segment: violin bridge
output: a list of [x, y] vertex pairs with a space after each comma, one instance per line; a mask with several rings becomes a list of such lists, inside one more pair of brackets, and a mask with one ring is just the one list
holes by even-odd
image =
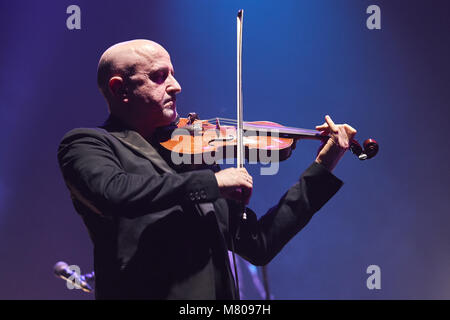
[[192, 112], [188, 114], [188, 120], [187, 124], [190, 125], [194, 123], [196, 121], [194, 120], [199, 120], [198, 114], [194, 112]]
[[216, 118], [216, 125], [215, 130], [217, 138], [218, 136], [219, 138], [221, 134], [220, 131], [220, 122], [219, 118]]

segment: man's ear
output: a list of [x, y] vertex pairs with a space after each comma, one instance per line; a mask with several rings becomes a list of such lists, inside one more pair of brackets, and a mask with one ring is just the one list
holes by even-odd
[[126, 88], [123, 79], [119, 76], [115, 76], [111, 78], [110, 79], [108, 84], [110, 92], [113, 96], [121, 100], [126, 103], [128, 102], [128, 97]]

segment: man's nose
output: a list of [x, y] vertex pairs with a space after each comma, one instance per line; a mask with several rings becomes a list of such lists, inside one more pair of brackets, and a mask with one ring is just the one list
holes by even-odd
[[170, 93], [177, 93], [181, 92], [181, 87], [179, 83], [177, 81], [173, 75], [170, 75], [170, 82], [167, 88], [167, 92]]

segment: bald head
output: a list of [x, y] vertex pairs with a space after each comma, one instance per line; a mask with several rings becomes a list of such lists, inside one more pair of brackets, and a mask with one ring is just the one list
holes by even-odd
[[112, 46], [103, 53], [98, 63], [97, 78], [97, 85], [108, 102], [110, 102], [111, 95], [108, 89], [109, 80], [115, 76], [120, 76], [125, 81], [137, 71], [138, 67], [146, 64], [160, 56], [168, 55], [167, 51], [159, 44], [153, 41], [142, 39], [138, 39], [119, 43]]
[[174, 77], [174, 70], [168, 52], [158, 43], [148, 40], [133, 40], [116, 44], [107, 49], [101, 57], [98, 66], [98, 74], [97, 78], [98, 86], [108, 103], [109, 109], [112, 114], [125, 122], [130, 126], [143, 132], [145, 128], [152, 128], [170, 124], [176, 117], [176, 94], [181, 91], [181, 87]]

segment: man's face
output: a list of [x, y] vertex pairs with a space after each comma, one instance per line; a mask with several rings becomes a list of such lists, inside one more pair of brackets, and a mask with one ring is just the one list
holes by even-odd
[[176, 94], [181, 91], [181, 87], [174, 77], [174, 70], [170, 60], [169, 54], [162, 48], [152, 48], [151, 50], [144, 47], [139, 54], [140, 58], [135, 68], [134, 74], [130, 76], [129, 93], [129, 105], [132, 110], [130, 110], [135, 116], [139, 122], [150, 125], [153, 127], [158, 127], [168, 125], [175, 120], [177, 115], [176, 108]]

